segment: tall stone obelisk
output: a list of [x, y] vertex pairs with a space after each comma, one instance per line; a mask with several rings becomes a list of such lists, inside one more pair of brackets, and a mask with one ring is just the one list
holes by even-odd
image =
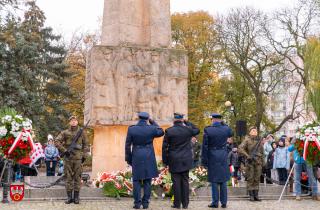
[[[91, 120], [90, 127], [94, 127], [93, 158], [93, 176], [99, 172], [110, 172], [126, 168], [125, 156], [125, 147], [126, 135], [128, 127], [137, 123], [137, 114], [143, 111], [148, 112], [163, 129], [173, 125], [173, 112], [181, 112], [187, 114], [187, 108], [188, 98], [187, 89], [188, 59], [185, 51], [172, 49], [170, 10], [170, 0], [105, 0], [102, 33], [102, 45], [93, 47], [88, 53], [87, 60], [85, 102], [85, 121]], [[155, 153], [159, 160], [161, 156], [162, 137], [154, 140]]]

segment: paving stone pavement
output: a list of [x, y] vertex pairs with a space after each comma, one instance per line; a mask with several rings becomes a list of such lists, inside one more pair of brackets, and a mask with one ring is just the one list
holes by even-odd
[[[53, 206], [51, 202], [17, 202], [9, 204], [0, 204], [0, 210], [35, 210], [39, 209], [44, 210], [74, 210], [78, 209], [85, 210], [99, 210], [103, 209], [110, 210], [125, 210], [132, 209], [133, 203], [132, 201], [124, 200], [114, 200], [114, 202], [82, 202], [81, 204], [77, 205], [72, 204], [68, 205], [64, 204], [64, 202], [60, 201], [55, 202], [55, 206]], [[320, 202], [312, 200], [301, 201], [289, 200], [284, 200], [279, 204], [275, 201], [249, 202], [251, 201], [230, 201], [227, 205], [227, 209], [240, 210], [262, 210], [266, 209], [271, 210], [288, 209], [293, 210], [297, 209], [298, 210], [316, 210], [320, 210]], [[164, 200], [160, 201], [151, 201], [149, 206], [149, 210], [171, 210], [172, 201], [168, 200], [169, 201]], [[212, 209], [207, 207], [209, 201], [190, 201], [189, 208], [187, 208], [191, 210], [195, 210]]]

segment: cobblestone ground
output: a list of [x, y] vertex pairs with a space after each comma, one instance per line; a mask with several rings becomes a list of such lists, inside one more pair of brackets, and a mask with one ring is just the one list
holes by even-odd
[[[66, 209], [73, 210], [77, 209], [88, 210], [98, 210], [105, 209], [116, 210], [120, 209], [123, 210], [132, 209], [133, 203], [132, 201], [119, 201], [115, 200], [114, 202], [82, 202], [81, 204], [77, 205], [72, 204], [68, 205], [65, 204], [61, 201], [55, 203], [56, 206], [54, 206], [49, 202], [20, 202], [8, 204], [0, 204], [0, 210], [35, 210], [39, 209], [44, 210], [62, 210]], [[257, 210], [272, 209], [277, 210], [281, 209], [300, 210], [306, 209], [311, 210], [320, 210], [320, 202], [312, 200], [299, 201], [291, 200], [284, 200], [279, 204], [275, 201], [250, 202], [248, 201], [231, 201], [227, 203], [227, 209], [240, 210]], [[171, 210], [170, 205], [171, 207], [172, 202], [168, 200], [169, 201], [154, 201], [150, 203], [149, 208], [151, 210]], [[191, 201], [188, 209], [194, 210], [211, 209], [206, 206], [210, 203], [207, 201]]]

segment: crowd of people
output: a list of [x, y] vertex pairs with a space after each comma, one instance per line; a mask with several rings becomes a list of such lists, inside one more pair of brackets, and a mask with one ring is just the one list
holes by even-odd
[[[262, 166], [260, 179], [260, 183], [263, 183], [275, 185], [285, 185], [288, 179], [288, 184], [290, 187], [290, 192], [294, 192], [296, 196], [296, 200], [301, 201], [301, 194], [312, 195], [312, 190], [316, 200], [320, 200], [320, 197], [318, 193], [317, 180], [320, 182], [320, 178], [317, 170], [320, 166], [320, 160], [317, 167], [314, 171], [299, 154], [291, 142], [295, 139], [282, 135], [277, 141], [273, 134], [269, 134], [262, 142], [264, 151], [264, 159], [265, 165]], [[238, 144], [234, 142], [232, 137], [227, 139], [228, 165], [234, 170], [232, 176], [239, 179], [243, 176], [246, 180], [245, 160], [244, 156], [238, 153]], [[194, 153], [194, 158], [195, 166], [197, 167], [201, 157], [201, 143], [193, 136], [191, 142]], [[245, 136], [245, 140], [250, 140], [250, 135]], [[292, 168], [293, 168], [290, 178], [288, 177]], [[313, 191], [312, 188], [312, 176], [313, 178]], [[312, 171], [316, 172], [312, 175]]]

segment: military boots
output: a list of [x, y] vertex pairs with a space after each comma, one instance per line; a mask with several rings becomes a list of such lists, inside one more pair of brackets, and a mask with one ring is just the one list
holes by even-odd
[[74, 204], [79, 204], [79, 191], [74, 191]]
[[259, 191], [258, 190], [254, 190], [254, 201], [260, 201], [262, 200], [258, 197], [258, 193]]
[[252, 190], [249, 191], [250, 201], [255, 201], [254, 196], [254, 191]]
[[72, 201], [72, 191], [67, 191], [68, 198], [67, 199], [65, 202], [65, 204], [70, 204]]

